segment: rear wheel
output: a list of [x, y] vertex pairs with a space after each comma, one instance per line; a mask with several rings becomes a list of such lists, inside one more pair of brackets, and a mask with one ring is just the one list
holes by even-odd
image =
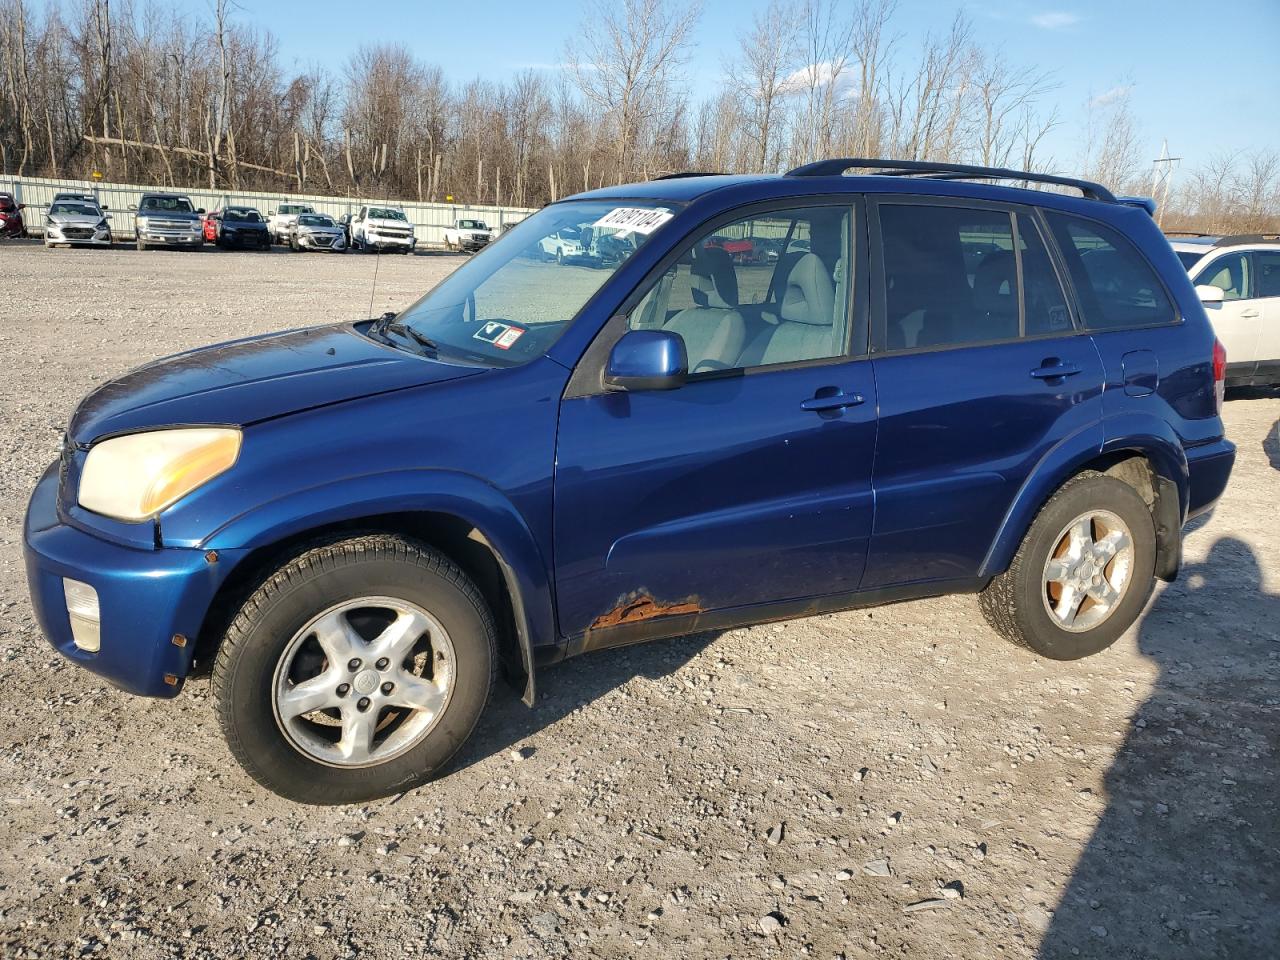
[[1090, 471], [1072, 478], [1061, 487], [1037, 515], [1007, 571], [994, 578], [978, 598], [987, 623], [1007, 639], [1053, 660], [1074, 660], [1096, 653], [1111, 645], [1138, 618], [1153, 588], [1156, 550], [1154, 522], [1147, 504], [1132, 487], [1117, 478]]
[[213, 680], [221, 727], [234, 756], [255, 780], [278, 794], [300, 802], [326, 804], [361, 802], [416, 787], [441, 769], [469, 737], [489, 697], [496, 674], [496, 642], [492, 616], [474, 585], [452, 561], [426, 546], [389, 535], [368, 535], [317, 547], [280, 568], [248, 599], [229, 628], [216, 658]]

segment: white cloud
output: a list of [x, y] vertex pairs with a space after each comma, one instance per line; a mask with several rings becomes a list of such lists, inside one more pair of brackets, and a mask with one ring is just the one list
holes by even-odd
[[1091, 98], [1088, 103], [1089, 107], [1106, 106], [1112, 104], [1126, 96], [1133, 88], [1132, 84], [1116, 86], [1107, 90], [1100, 94]]
[[798, 93], [808, 89], [812, 86], [822, 87], [831, 84], [834, 77], [841, 97], [854, 96], [855, 76], [852, 71], [844, 68], [836, 78], [836, 66], [827, 60], [805, 66], [794, 71], [780, 82], [780, 92], [784, 94]]
[[1062, 11], [1050, 11], [1030, 17], [1030, 22], [1040, 28], [1050, 30], [1064, 29], [1075, 25], [1080, 22], [1081, 18], [1078, 14]]

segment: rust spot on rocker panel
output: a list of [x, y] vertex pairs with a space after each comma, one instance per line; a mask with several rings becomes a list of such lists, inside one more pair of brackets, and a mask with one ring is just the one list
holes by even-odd
[[704, 610], [695, 596], [679, 602], [664, 603], [641, 591], [623, 597], [616, 607], [596, 618], [589, 629], [590, 631], [622, 625], [643, 622], [657, 618], [700, 613]]

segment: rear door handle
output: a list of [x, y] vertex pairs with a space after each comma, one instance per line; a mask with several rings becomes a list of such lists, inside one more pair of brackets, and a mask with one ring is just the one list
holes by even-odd
[[865, 402], [865, 398], [859, 394], [846, 394], [841, 392], [829, 395], [812, 397], [801, 402], [801, 409], [807, 411], [818, 412], [835, 410], [859, 405]]
[[1081, 369], [1078, 365], [1052, 360], [1042, 361], [1043, 365], [1030, 371], [1030, 377], [1043, 380], [1061, 379], [1081, 373]]
[[1249, 309], [1241, 312], [1239, 315], [1244, 318], [1254, 319], [1260, 316], [1260, 311], [1256, 309]]

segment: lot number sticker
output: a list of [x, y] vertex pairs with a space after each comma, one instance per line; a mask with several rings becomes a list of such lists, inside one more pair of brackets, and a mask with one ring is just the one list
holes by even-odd
[[644, 235], [648, 235], [673, 217], [673, 212], [660, 208], [616, 208], [591, 225], [595, 228], [611, 228], [622, 234], [632, 232]]

